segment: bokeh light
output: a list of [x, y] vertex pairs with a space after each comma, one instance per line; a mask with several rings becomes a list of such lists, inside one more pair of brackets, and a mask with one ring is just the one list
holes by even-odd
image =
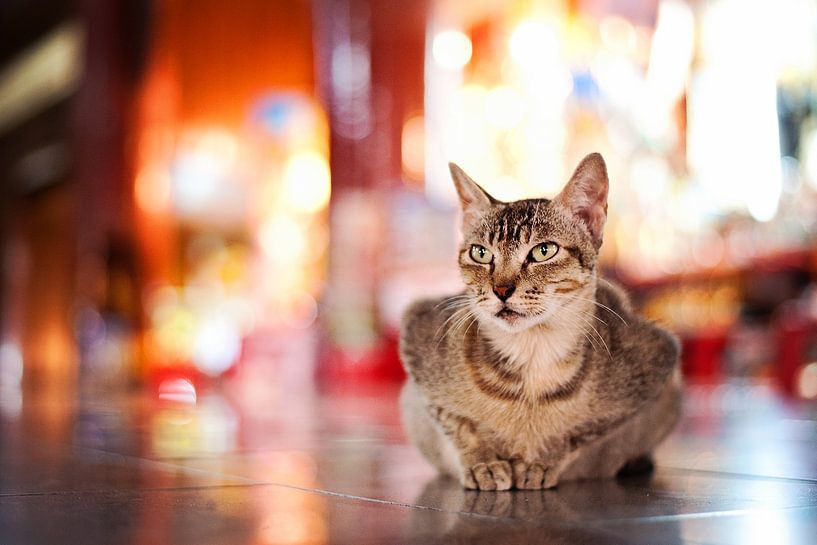
[[331, 190], [331, 182], [329, 166], [325, 157], [317, 152], [308, 151], [296, 154], [289, 159], [285, 167], [284, 176], [284, 184], [287, 204], [300, 212], [313, 213], [322, 209], [328, 204]]
[[165, 379], [158, 387], [158, 398], [163, 401], [185, 405], [195, 405], [197, 398], [197, 392], [195, 387], [190, 380], [182, 378]]
[[472, 44], [470, 39], [463, 32], [456, 30], [446, 30], [438, 33], [434, 38], [432, 45], [433, 58], [444, 68], [451, 70], [457, 70], [462, 68], [468, 63], [471, 58], [472, 52]]
[[799, 372], [797, 379], [797, 391], [800, 396], [805, 399], [817, 399], [817, 362], [810, 362], [802, 367]]

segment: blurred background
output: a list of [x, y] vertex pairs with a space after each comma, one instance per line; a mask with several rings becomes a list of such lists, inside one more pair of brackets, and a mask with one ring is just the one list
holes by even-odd
[[[312, 0], [121, 0], [3, 0], [0, 17], [0, 410], [18, 415], [28, 392], [144, 391], [168, 400], [188, 400], [216, 388], [242, 403], [262, 404], [290, 393], [304, 399], [319, 391], [402, 381], [396, 347], [399, 315], [410, 299], [460, 290], [456, 264], [457, 208], [445, 163], [456, 160], [493, 195], [504, 200], [555, 195], [583, 155], [600, 150], [608, 163], [612, 183], [602, 266], [603, 274], [626, 285], [645, 314], [669, 326], [684, 340], [684, 371], [690, 380], [723, 385], [732, 380], [762, 382], [796, 398], [817, 399], [817, 3], [813, 1], [665, 0]], [[158, 449], [183, 449], [178, 440], [163, 444], [164, 420], [153, 422]], [[233, 426], [225, 420], [218, 427], [221, 439]]]

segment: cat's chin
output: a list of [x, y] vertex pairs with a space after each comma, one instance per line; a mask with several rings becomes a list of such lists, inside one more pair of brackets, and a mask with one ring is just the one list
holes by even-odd
[[508, 308], [503, 308], [491, 317], [491, 321], [503, 331], [510, 333], [515, 333], [523, 331], [536, 324], [533, 317], [516, 312]]

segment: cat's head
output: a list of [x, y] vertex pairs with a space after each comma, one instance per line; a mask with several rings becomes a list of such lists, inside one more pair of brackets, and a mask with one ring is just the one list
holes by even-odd
[[594, 153], [584, 158], [561, 193], [553, 199], [531, 199], [505, 203], [493, 198], [479, 186], [457, 165], [450, 163], [451, 174], [461, 201], [463, 240], [459, 253], [459, 265], [474, 311], [481, 322], [491, 323], [506, 331], [520, 331], [535, 325], [546, 323], [557, 315], [571, 321], [579, 318], [570, 315], [575, 302], [594, 297], [597, 258], [601, 243], [607, 208], [608, 180], [605, 163], [600, 154]]

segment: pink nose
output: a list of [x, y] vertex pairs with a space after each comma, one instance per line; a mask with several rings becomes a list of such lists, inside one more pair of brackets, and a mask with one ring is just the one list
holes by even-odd
[[493, 291], [498, 298], [503, 302], [507, 300], [513, 293], [515, 289], [515, 284], [502, 284], [500, 285], [494, 285]]

